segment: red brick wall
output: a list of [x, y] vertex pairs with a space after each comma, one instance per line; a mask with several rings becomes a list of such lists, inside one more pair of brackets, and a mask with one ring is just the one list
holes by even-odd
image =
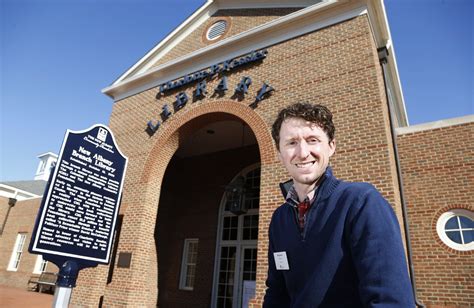
[[[77, 281], [77, 284], [72, 293], [72, 301], [70, 307], [98, 307], [100, 302], [104, 295], [106, 286], [107, 285], [108, 265], [99, 265], [94, 268], [88, 268], [80, 270]], [[120, 302], [115, 303], [120, 305]]]
[[416, 132], [397, 136], [409, 217], [413, 251], [413, 257], [418, 293], [420, 300], [429, 307], [473, 307], [474, 299], [474, 251], [466, 252], [455, 251], [442, 243], [436, 232], [436, 222], [440, 215], [451, 208], [465, 208], [474, 211], [474, 123], [453, 126]]
[[[155, 224], [164, 173], [172, 156], [183, 140], [202, 124], [199, 117], [209, 113], [218, 120], [225, 114], [232, 114], [242, 119], [254, 133], [258, 144], [261, 162], [261, 183], [256, 308], [260, 305], [264, 293], [267, 268], [267, 230], [271, 214], [282, 201], [277, 184], [289, 177], [278, 160], [270, 134], [270, 127], [279, 109], [291, 103], [301, 100], [326, 104], [335, 113], [337, 149], [332, 163], [337, 176], [350, 180], [366, 180], [375, 184], [394, 206], [396, 212], [400, 215], [398, 194], [382, 76], [373, 37], [366, 16], [361, 16], [267, 48], [268, 56], [262, 62], [240, 68], [228, 74], [229, 90], [221, 97], [212, 93], [220, 78], [208, 82], [208, 95], [202, 100], [188, 103], [185, 107], [171, 116], [151, 138], [145, 131], [148, 120], [157, 120], [164, 104], [171, 106], [178, 91], [185, 91], [190, 98], [195, 85], [173, 91], [157, 100], [156, 96], [158, 89], [154, 88], [115, 103], [110, 120], [110, 125], [122, 151], [130, 158], [124, 189], [121, 212], [125, 215], [118, 251], [133, 252], [131, 269], [118, 268], [114, 272], [114, 281], [105, 288], [104, 306], [117, 306], [133, 303], [140, 306], [154, 306], [158, 297], [159, 281], [158, 257], [154, 240]], [[249, 107], [264, 80], [275, 88], [275, 92], [255, 109]], [[233, 97], [235, 87], [243, 76], [250, 76], [253, 82], [249, 89], [249, 94], [240, 100]], [[184, 123], [192, 123], [183, 128]]]
[[[37, 198], [23, 201], [19, 201], [11, 208], [5, 228], [4, 232], [0, 237], [0, 284], [15, 287], [26, 289], [28, 280], [33, 276], [38, 276], [33, 273], [37, 255], [28, 253], [28, 246], [30, 242], [35, 221], [39, 207], [41, 202], [41, 198]], [[12, 253], [18, 233], [22, 233], [26, 234], [26, 238], [20, 263], [17, 271], [8, 271], [7, 269]], [[47, 271], [54, 272], [58, 272], [58, 268], [53, 263], [48, 263]], [[0, 207], [4, 208], [8, 206], [8, 198], [0, 197]], [[2, 217], [1, 223], [4, 222]]]

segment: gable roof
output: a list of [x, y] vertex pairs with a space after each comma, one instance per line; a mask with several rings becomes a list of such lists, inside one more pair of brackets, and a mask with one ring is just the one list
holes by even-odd
[[299, 0], [281, 1], [259, 0], [242, 0], [238, 1], [232, 0], [208, 0], [181, 24], [161, 41], [144, 56], [111, 84], [113, 85], [117, 84], [126, 79], [145, 72], [149, 69], [159, 60], [164, 57], [167, 53], [187, 36], [219, 10], [223, 9], [264, 8], [287, 8], [296, 7], [301, 8], [309, 6], [322, 1], [323, 0]]
[[[295, 1], [245, 0], [241, 1], [231, 0], [209, 0], [134, 65], [109, 86], [101, 91], [117, 101], [155, 87], [160, 84], [203, 69], [217, 63], [240, 56], [248, 53], [322, 28], [360, 15], [367, 14], [370, 22], [377, 48], [386, 47], [388, 51], [388, 67], [387, 82], [395, 101], [394, 108], [396, 121], [395, 126], [408, 126], [406, 111], [387, 19], [383, 0], [307, 0]], [[304, 8], [228, 38], [159, 65], [152, 66], [197, 27], [207, 20], [219, 9], [271, 7], [295, 7], [300, 5]]]

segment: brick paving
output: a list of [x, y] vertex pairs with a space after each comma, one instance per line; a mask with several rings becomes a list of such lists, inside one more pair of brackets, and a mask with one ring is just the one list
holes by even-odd
[[25, 290], [25, 289], [9, 287], [0, 285], [0, 307], [5, 308], [20, 308], [24, 307], [33, 308], [50, 308], [52, 305], [54, 296], [51, 294], [34, 292]]

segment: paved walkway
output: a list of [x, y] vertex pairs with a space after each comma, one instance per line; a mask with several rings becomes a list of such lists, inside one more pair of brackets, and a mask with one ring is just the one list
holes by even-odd
[[50, 294], [34, 292], [23, 289], [16, 288], [4, 286], [0, 285], [0, 307], [5, 308], [24, 308], [22, 307], [31, 308], [51, 308], [54, 296]]

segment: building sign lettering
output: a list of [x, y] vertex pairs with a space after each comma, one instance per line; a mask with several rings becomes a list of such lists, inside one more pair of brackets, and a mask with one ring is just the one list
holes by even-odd
[[[159, 86], [159, 91], [156, 96], [157, 100], [165, 93], [170, 90], [198, 81], [193, 92], [193, 100], [200, 100], [206, 97], [210, 92], [207, 86], [207, 78], [210, 78], [217, 74], [229, 71], [245, 64], [257, 61], [263, 59], [267, 56], [268, 52], [265, 48], [264, 50], [255, 51], [238, 59], [232, 59], [211, 66], [207, 69], [187, 75], [175, 81], [171, 81], [164, 83]], [[172, 114], [169, 104], [165, 104], [162, 108], [160, 115], [161, 120], [152, 120], [148, 121], [146, 130], [151, 137], [158, 129], [162, 123], [166, 121]], [[247, 95], [252, 84], [252, 78], [244, 75], [234, 89], [233, 98], [242, 98]], [[259, 103], [268, 96], [275, 89], [265, 82], [260, 87], [253, 102], [249, 105], [253, 109], [257, 108]], [[175, 96], [176, 100], [172, 103], [174, 112], [181, 110], [190, 101], [190, 97], [183, 90]], [[223, 75], [213, 90], [213, 94], [224, 95], [229, 89], [228, 87], [227, 76]]]
[[212, 65], [208, 68], [204, 70], [197, 72], [189, 74], [185, 76], [174, 81], [169, 81], [160, 85], [159, 86], [159, 91], [156, 98], [158, 98], [167, 91], [186, 85], [195, 81], [199, 81], [223, 72], [232, 70], [243, 65], [260, 60], [266, 58], [268, 52], [265, 48], [264, 50], [254, 51], [249, 54], [238, 59], [232, 59], [216, 64]]

